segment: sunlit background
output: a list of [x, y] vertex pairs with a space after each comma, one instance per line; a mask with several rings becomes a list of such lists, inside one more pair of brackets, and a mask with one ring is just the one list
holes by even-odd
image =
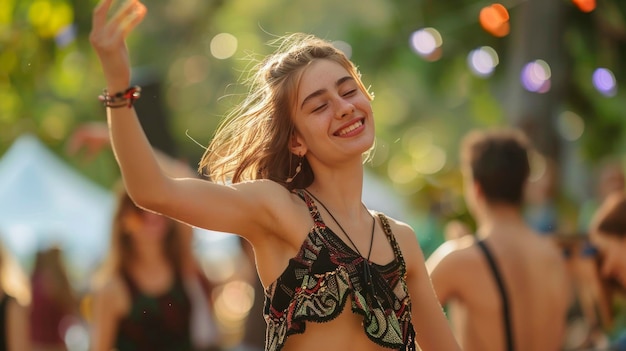
[[[159, 0], [147, 2], [148, 16], [128, 41], [135, 70], [134, 81], [146, 88], [138, 107], [152, 143], [195, 167], [206, 145], [224, 112], [246, 91], [237, 84], [251, 61], [272, 50], [265, 44], [277, 35], [303, 30], [330, 40], [355, 61], [375, 96], [374, 104], [377, 132], [376, 151], [366, 170], [372, 183], [381, 190], [367, 200], [371, 207], [384, 209], [401, 206], [393, 213], [413, 226], [427, 254], [442, 241], [442, 224], [456, 218], [469, 219], [463, 200], [458, 163], [458, 142], [469, 129], [510, 125], [525, 129], [538, 151], [533, 158], [533, 177], [540, 180], [549, 165], [556, 165], [558, 187], [548, 198], [558, 204], [558, 232], [576, 232], [580, 205], [594, 196], [593, 172], [601, 161], [612, 157], [624, 162], [626, 116], [624, 82], [626, 78], [626, 2], [619, 0], [515, 0], [499, 3], [484, 1], [399, 1], [377, 0], [331, 1], [270, 0], [256, 1]], [[31, 251], [48, 242], [63, 242], [70, 252], [78, 252], [71, 262], [90, 262], [71, 266], [78, 286], [83, 287], [90, 268], [97, 264], [106, 247], [111, 206], [110, 187], [120, 176], [111, 153], [106, 151], [91, 160], [66, 154], [67, 139], [80, 123], [105, 120], [104, 110], [96, 98], [104, 85], [99, 64], [89, 44], [90, 17], [96, 1], [73, 0], [0, 0], [0, 148], [1, 212], [0, 229], [9, 248], [29, 267]], [[250, 307], [252, 288], [236, 277], [238, 250], [229, 237], [197, 234], [197, 254], [205, 264], [207, 274], [219, 284], [216, 310], [224, 327], [236, 334]], [[58, 200], [72, 196], [87, 204], [98, 202], [98, 225], [60, 222], [64, 212], [72, 214], [77, 204]], [[43, 210], [31, 204], [43, 202], [60, 213], [46, 222]], [[76, 181], [58, 185], [55, 170], [71, 175]], [[85, 341], [80, 331], [72, 330], [75, 345]], [[53, 228], [38, 228], [38, 221], [58, 224]], [[217, 243], [233, 250], [210, 250]], [[71, 235], [72, 230], [84, 231], [80, 238]], [[44, 155], [29, 161], [28, 155]]]

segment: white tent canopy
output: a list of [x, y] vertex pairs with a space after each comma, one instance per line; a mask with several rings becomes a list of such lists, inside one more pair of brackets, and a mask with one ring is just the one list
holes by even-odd
[[27, 134], [18, 138], [0, 160], [0, 236], [7, 248], [23, 261], [39, 249], [52, 245], [61, 246], [74, 269], [88, 269], [98, 263], [107, 247], [114, 199], [108, 190], [102, 188], [81, 175], [51, 152], [35, 137]]

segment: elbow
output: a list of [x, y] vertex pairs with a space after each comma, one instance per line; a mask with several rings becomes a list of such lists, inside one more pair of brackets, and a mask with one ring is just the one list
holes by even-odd
[[169, 201], [166, 201], [167, 195], [166, 197], [165, 192], [151, 188], [152, 187], [148, 187], [144, 189], [134, 190], [128, 189], [128, 195], [135, 204], [137, 206], [142, 209], [153, 212], [161, 213], [165, 205]]

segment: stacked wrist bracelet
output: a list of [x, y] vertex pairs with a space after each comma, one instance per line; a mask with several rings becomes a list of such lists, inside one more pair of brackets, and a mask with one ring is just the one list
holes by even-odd
[[118, 92], [111, 95], [105, 88], [102, 94], [98, 97], [105, 107], [114, 108], [128, 107], [128, 108], [132, 107], [134, 101], [140, 97], [141, 93], [141, 87], [137, 86], [132, 86], [122, 92]]

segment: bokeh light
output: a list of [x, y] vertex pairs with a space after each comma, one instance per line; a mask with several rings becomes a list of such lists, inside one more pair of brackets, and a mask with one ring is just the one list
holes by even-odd
[[482, 8], [479, 14], [479, 21], [484, 30], [496, 37], [503, 37], [509, 34], [510, 31], [509, 16], [508, 10], [502, 5], [498, 3], [493, 4]]
[[191, 84], [200, 82], [206, 79], [209, 71], [210, 63], [207, 57], [202, 55], [195, 55], [186, 59], [183, 64], [183, 70], [185, 79], [187, 83]]
[[446, 152], [440, 147], [434, 144], [434, 136], [431, 130], [420, 127], [415, 127], [408, 130], [403, 134], [402, 145], [411, 158], [411, 165], [412, 171], [422, 175], [430, 175], [439, 172], [445, 166], [446, 160]]
[[436, 173], [442, 170], [446, 163], [447, 155], [445, 151], [440, 147], [435, 145], [431, 145], [428, 150], [426, 154], [420, 157], [414, 157], [412, 161], [412, 165], [414, 170], [421, 174], [427, 175], [431, 175]]
[[214, 309], [219, 322], [225, 325], [239, 324], [248, 314], [252, 306], [254, 299], [254, 288], [248, 283], [242, 280], [234, 280], [223, 285], [215, 300]]
[[565, 111], [558, 116], [557, 123], [557, 130], [563, 139], [570, 141], [574, 141], [579, 139], [582, 135], [585, 129], [585, 125], [584, 121], [580, 116], [573, 112], [569, 111]]
[[595, 88], [602, 94], [609, 97], [615, 96], [617, 92], [617, 85], [615, 77], [612, 71], [608, 69], [604, 68], [599, 68], [594, 71], [592, 78], [592, 81]]
[[430, 61], [435, 61], [441, 57], [441, 47], [443, 43], [442, 37], [439, 31], [431, 27], [423, 28], [412, 33], [410, 40], [410, 43], [412, 50], [422, 57]]
[[484, 46], [477, 49], [473, 50], [468, 54], [467, 61], [469, 67], [472, 72], [476, 75], [480, 77], [488, 77], [494, 72], [495, 68], [499, 63], [499, 58], [497, 53], [492, 47]]
[[596, 7], [596, 0], [572, 0], [573, 3], [583, 12], [589, 12], [593, 11]]
[[550, 90], [551, 69], [547, 62], [540, 60], [535, 60], [535, 61], [527, 63], [522, 70], [521, 77], [521, 82], [525, 89], [532, 92], [545, 93]]
[[38, 35], [45, 38], [54, 37], [62, 30], [73, 23], [74, 17], [74, 12], [72, 7], [68, 4], [64, 2], [52, 2], [45, 0], [36, 0], [30, 4], [28, 11], [28, 17], [30, 22], [37, 31]]
[[211, 55], [218, 59], [225, 59], [229, 58], [234, 55], [236, 51], [238, 46], [238, 42], [237, 38], [233, 35], [229, 33], [220, 33], [213, 37], [210, 43], [210, 49]]
[[417, 176], [417, 174], [410, 164], [406, 159], [398, 154], [391, 157], [387, 165], [387, 172], [388, 176], [393, 183], [398, 184], [404, 184], [411, 183]]
[[68, 25], [58, 31], [55, 37], [55, 41], [58, 47], [63, 48], [75, 41], [77, 33], [76, 25]]

